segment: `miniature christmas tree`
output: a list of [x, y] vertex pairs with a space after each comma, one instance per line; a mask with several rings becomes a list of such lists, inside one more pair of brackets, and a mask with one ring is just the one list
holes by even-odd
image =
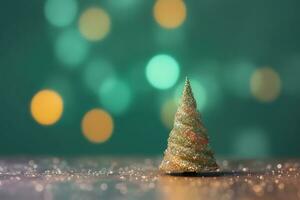
[[165, 152], [163, 161], [159, 167], [161, 171], [168, 173], [199, 172], [215, 171], [218, 167], [215, 160], [213, 153], [209, 147], [208, 140], [207, 131], [203, 125], [199, 112], [197, 110], [197, 106], [192, 91], [189, 80], [186, 78], [183, 92], [179, 106], [177, 111], [175, 115], [174, 126], [169, 136], [168, 141], [168, 146]]

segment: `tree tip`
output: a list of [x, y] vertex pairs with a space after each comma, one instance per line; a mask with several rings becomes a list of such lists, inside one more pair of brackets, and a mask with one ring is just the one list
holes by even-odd
[[185, 83], [189, 83], [189, 80], [188, 76], [186, 76], [185, 81]]
[[189, 104], [189, 106], [196, 107], [196, 102], [193, 95], [192, 89], [190, 83], [190, 82], [187, 76], [186, 77], [185, 84], [184, 86], [180, 104]]
[[185, 83], [185, 87], [190, 87], [190, 81], [188, 77], [186, 75]]
[[191, 90], [191, 87], [190, 82], [188, 77], [186, 76], [184, 88], [184, 92], [186, 90]]

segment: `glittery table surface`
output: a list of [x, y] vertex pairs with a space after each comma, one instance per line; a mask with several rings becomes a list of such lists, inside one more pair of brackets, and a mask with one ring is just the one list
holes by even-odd
[[245, 200], [258, 199], [271, 200], [282, 199], [287, 200], [300, 199], [300, 160], [274, 160], [270, 161], [240, 160], [217, 160], [221, 167], [221, 171], [227, 173], [218, 173], [208, 177], [177, 176], [163, 175], [156, 170], [161, 158], [125, 157], [79, 157], [67, 158], [45, 157], [2, 157], [0, 160], [0, 200], [10, 199], [35, 200], [40, 199], [51, 200], [55, 199], [62, 200], [73, 200], [126, 199], [131, 200], [140, 199], [185, 200], [189, 199], [220, 200], [240, 199]]

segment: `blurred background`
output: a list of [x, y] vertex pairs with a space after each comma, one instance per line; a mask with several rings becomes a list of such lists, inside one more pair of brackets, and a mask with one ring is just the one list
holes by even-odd
[[217, 156], [237, 158], [292, 157], [300, 156], [299, 113], [300, 87], [299, 81], [300, 67], [300, 22], [299, 1], [293, 0], [282, 1], [276, 0], [230, 1], [212, 0], [191, 1], [187, 0], [45, 0], [41, 1], [7, 1], [1, 3], [0, 32], [0, 113], [0, 155], [42, 154], [61, 155], [161, 155], [166, 147], [168, 135], [172, 127], [173, 119], [186, 75], [190, 78], [194, 94], [210, 137], [211, 145]]

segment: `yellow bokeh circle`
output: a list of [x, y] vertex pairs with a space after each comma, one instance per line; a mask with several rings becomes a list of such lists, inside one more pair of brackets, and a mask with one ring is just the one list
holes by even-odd
[[107, 12], [101, 8], [95, 7], [91, 7], [84, 11], [81, 15], [79, 21], [79, 29], [82, 36], [88, 40], [93, 41], [98, 41], [103, 39], [106, 37], [110, 30], [111, 23], [110, 18]]
[[186, 17], [186, 8], [185, 4], [183, 0], [157, 0], [154, 6], [154, 10], [153, 11], [154, 17], [157, 23], [164, 28], [171, 29], [177, 28], [178, 27], [185, 21]]
[[252, 95], [258, 100], [262, 102], [271, 102], [275, 100], [280, 94], [281, 90], [281, 80], [279, 74], [271, 68], [269, 67], [265, 67], [255, 70], [251, 77], [250, 83], [250, 87]]
[[107, 141], [111, 136], [113, 131], [114, 123], [113, 125], [113, 120], [109, 113], [101, 109], [96, 108], [87, 112], [84, 116], [81, 123], [83, 135], [91, 142], [95, 143], [99, 143]]
[[63, 111], [63, 100], [62, 98], [56, 91], [52, 90], [44, 89], [46, 90], [42, 90], [35, 94], [31, 101], [31, 106], [30, 106], [32, 117], [33, 117], [35, 121], [42, 125], [51, 125], [55, 123], [61, 118]]

